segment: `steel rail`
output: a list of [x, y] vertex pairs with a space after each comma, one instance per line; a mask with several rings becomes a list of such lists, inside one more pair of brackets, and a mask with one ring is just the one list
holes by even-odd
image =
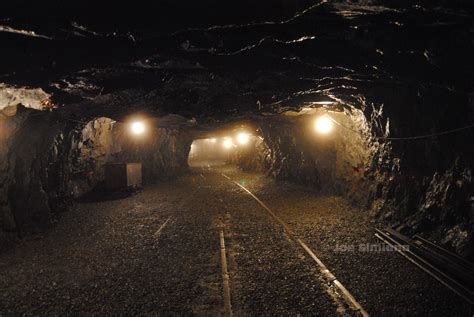
[[446, 257], [456, 261], [458, 265], [460, 265], [470, 272], [474, 272], [474, 267], [473, 263], [470, 262], [458, 255], [447, 250], [428, 240], [418, 235], [414, 235], [416, 236], [412, 237], [422, 243], [422, 245], [431, 249]]
[[330, 285], [340, 291], [344, 300], [353, 311], [358, 313], [364, 317], [368, 317], [369, 315], [367, 311], [361, 306], [355, 298], [327, 267], [316, 255], [306, 243], [296, 235], [292, 229], [279, 217], [262, 201], [247, 188], [235, 181], [225, 174], [221, 173], [221, 175], [238, 186], [258, 202], [270, 215], [273, 219], [281, 225], [289, 238], [299, 244], [303, 249], [317, 264], [320, 271], [327, 280]]
[[222, 228], [220, 230], [220, 249], [221, 261], [221, 265], [223, 284], [223, 294], [225, 313], [226, 316], [229, 317], [233, 316], [231, 303], [230, 288], [230, 281], [227, 264], [226, 252], [225, 245], [224, 232]]
[[474, 287], [474, 275], [472, 272], [472, 263], [469, 268], [452, 256], [448, 256], [442, 253], [437, 249], [433, 248], [425, 243], [421, 240], [416, 238], [412, 239], [391, 228], [387, 227], [383, 229], [386, 233], [395, 238], [398, 242], [403, 243], [412, 247], [414, 253], [428, 262], [433, 266], [441, 270], [445, 270], [455, 279], [455, 275], [458, 280], [464, 280], [471, 283]]
[[401, 255], [421, 269], [426, 273], [435, 279], [440, 283], [452, 291], [472, 305], [474, 304], [474, 301], [472, 296], [472, 292], [463, 285], [435, 267], [430, 263], [410, 250], [406, 250], [402, 248], [402, 244], [397, 240], [397, 238], [389, 233], [379, 229], [375, 229], [376, 231], [375, 236], [380, 240], [393, 247]]
[[159, 228], [154, 234], [154, 236], [158, 236], [162, 233], [161, 232], [165, 227], [171, 219], [171, 216], [167, 218], [167, 219]]

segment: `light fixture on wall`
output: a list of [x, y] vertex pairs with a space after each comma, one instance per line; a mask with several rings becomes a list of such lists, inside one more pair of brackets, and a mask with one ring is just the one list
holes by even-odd
[[333, 124], [334, 126], [332, 119], [327, 116], [328, 115], [325, 115], [321, 116], [316, 119], [314, 127], [317, 132], [323, 134], [327, 134], [331, 132], [333, 128]]
[[229, 149], [233, 147], [233, 143], [231, 138], [226, 138], [225, 140], [224, 138], [223, 146], [225, 149]]
[[130, 128], [132, 133], [136, 135], [140, 135], [144, 133], [146, 128], [144, 123], [141, 121], [135, 121], [131, 123]]
[[248, 143], [250, 138], [250, 135], [244, 132], [240, 132], [237, 136], [237, 141], [240, 145], [244, 145]]

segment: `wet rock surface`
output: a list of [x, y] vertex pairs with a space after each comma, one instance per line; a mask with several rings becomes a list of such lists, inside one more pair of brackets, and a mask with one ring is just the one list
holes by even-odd
[[[97, 12], [107, 7], [98, 6], [91, 13], [87, 4], [77, 5], [88, 13], [86, 18], [75, 15], [38, 11], [31, 14], [5, 10], [2, 24], [13, 29], [37, 31], [13, 33], [0, 29], [6, 49], [2, 51], [3, 60], [9, 61], [0, 80], [11, 85], [39, 86], [49, 93], [54, 93], [57, 103], [67, 106], [83, 101], [82, 106], [105, 95], [116, 95], [128, 90], [137, 93], [133, 107], [137, 111], [147, 110], [151, 113], [173, 113], [190, 116], [228, 116], [247, 113], [280, 113], [287, 109], [299, 109], [323, 100], [340, 101], [346, 108], [354, 107], [365, 111], [368, 117], [383, 104], [385, 119], [390, 118], [392, 132], [398, 135], [411, 134], [412, 129], [429, 130], [433, 125], [417, 126], [413, 120], [434, 109], [442, 117], [448, 104], [455, 105], [457, 111], [467, 110], [472, 76], [470, 29], [472, 25], [472, 5], [466, 2], [454, 3], [450, 1], [403, 3], [383, 1], [356, 3], [345, 1], [290, 1], [277, 5], [269, 0], [258, 4], [244, 2], [239, 8], [248, 12], [217, 24], [219, 15], [206, 12], [200, 16], [190, 12], [186, 3], [176, 3], [184, 7], [175, 18], [166, 14], [168, 7], [161, 2], [147, 5], [166, 18], [147, 19], [149, 12], [142, 10], [132, 17], [127, 10], [122, 23], [113, 23]], [[437, 128], [450, 124], [438, 117]], [[196, 6], [207, 12], [205, 1]], [[35, 54], [25, 53], [31, 45]], [[41, 33], [47, 37], [28, 36]], [[460, 123], [468, 121], [459, 115]], [[26, 61], [30, 69], [22, 68]], [[116, 112], [127, 111], [116, 107]], [[111, 19], [119, 17], [107, 15]]]
[[383, 222], [390, 224], [407, 235], [421, 234], [455, 252], [469, 259], [473, 260], [473, 251], [472, 247], [474, 227], [472, 213], [472, 193], [473, 183], [471, 175], [472, 167], [459, 162], [463, 160], [459, 158], [454, 161], [452, 167], [423, 176], [417, 175], [403, 174], [399, 172], [382, 174], [378, 170], [374, 174], [375, 183], [368, 187], [370, 195], [369, 206], [372, 210], [372, 214]]

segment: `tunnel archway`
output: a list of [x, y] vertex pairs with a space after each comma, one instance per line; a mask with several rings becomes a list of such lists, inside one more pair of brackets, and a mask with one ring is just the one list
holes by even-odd
[[[334, 106], [326, 108], [319, 106], [314, 108], [306, 108], [299, 111], [288, 111], [278, 115], [250, 119], [246, 123], [238, 122], [224, 125], [212, 132], [206, 132], [205, 136], [194, 140], [188, 158], [188, 163], [192, 166], [202, 165], [207, 166], [214, 161], [219, 164], [234, 164], [247, 171], [258, 171], [278, 179], [291, 181], [311, 186], [316, 190], [340, 194], [356, 193], [363, 182], [364, 173], [370, 164], [373, 153], [369, 145], [371, 136], [369, 126], [362, 112], [357, 110], [335, 110]], [[321, 118], [326, 119], [331, 126], [331, 131], [318, 131], [317, 123]], [[360, 201], [367, 200], [367, 191], [359, 197], [353, 196]], [[245, 136], [243, 144], [239, 142], [239, 135]]]
[[57, 221], [61, 213], [68, 209], [73, 201], [95, 190], [103, 188], [105, 164], [115, 162], [141, 162], [143, 166], [145, 183], [149, 184], [173, 178], [186, 171], [186, 159], [190, 141], [187, 132], [181, 132], [175, 128], [161, 127], [152, 119], [148, 124], [147, 136], [136, 136], [130, 133], [130, 124], [126, 121], [119, 121], [103, 116], [90, 116], [82, 118], [72, 117], [63, 121], [58, 121], [47, 112], [27, 109], [22, 109], [16, 115], [1, 123], [5, 133], [1, 134], [2, 164], [9, 168], [5, 170], [1, 188], [2, 192], [1, 196], [3, 219], [1, 226], [2, 230], [7, 230], [7, 236], [14, 238], [18, 232], [26, 234], [44, 231]]

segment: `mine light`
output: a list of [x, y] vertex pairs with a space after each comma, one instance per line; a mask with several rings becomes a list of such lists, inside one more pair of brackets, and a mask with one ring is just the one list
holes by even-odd
[[223, 145], [225, 149], [230, 149], [233, 145], [232, 139], [228, 138], [224, 140]]
[[136, 135], [140, 135], [144, 133], [145, 131], [145, 124], [141, 121], [135, 121], [131, 123], [131, 132]]
[[315, 122], [315, 130], [319, 133], [323, 134], [327, 134], [332, 131], [333, 127], [333, 121], [327, 115], [323, 115], [325, 116], [318, 117]]
[[244, 145], [248, 143], [250, 138], [249, 134], [242, 132], [237, 135], [237, 142], [242, 145]]

